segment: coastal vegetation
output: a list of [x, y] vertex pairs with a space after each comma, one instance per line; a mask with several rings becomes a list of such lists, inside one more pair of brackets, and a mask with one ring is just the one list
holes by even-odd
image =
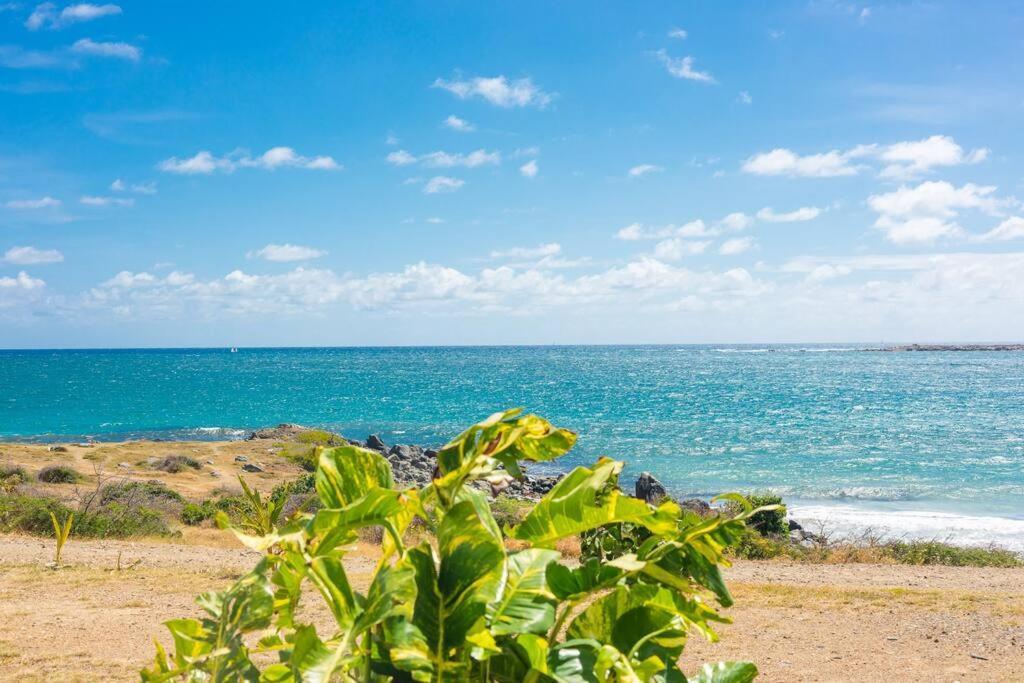
[[[616, 485], [623, 463], [604, 458], [566, 474], [516, 525], [499, 528], [486, 498], [522, 474], [522, 463], [555, 460], [574, 446], [575, 435], [540, 418], [513, 410], [496, 414], [466, 431], [437, 452], [437, 475], [426, 487], [397, 488], [389, 462], [380, 453], [351, 445], [320, 449], [314, 484], [321, 508], [315, 513], [298, 512], [282, 523], [274, 505], [244, 488], [254, 508], [265, 506], [258, 531], [250, 524], [235, 525], [223, 512], [216, 519], [249, 547], [265, 552], [257, 566], [225, 591], [205, 594], [198, 599], [207, 617], [167, 621], [175, 646], [170, 658], [159, 644], [153, 666], [143, 671], [144, 680], [198, 679], [325, 680], [337, 675], [353, 680], [496, 680], [744, 681], [753, 680], [757, 667], [745, 661], [707, 665], [688, 680], [677, 666], [690, 631], [715, 639], [714, 624], [728, 621], [705, 599], [709, 596], [724, 608], [733, 603], [719, 568], [729, 564], [723, 551], [741, 537], [745, 519], [756, 513], [739, 495], [728, 498], [747, 508], [739, 515], [702, 518], [669, 500], [655, 506], [623, 494]], [[651, 536], [633, 552], [606, 563], [595, 559], [578, 566], [563, 562], [556, 543], [591, 530], [623, 523], [644, 527]], [[382, 534], [381, 558], [365, 592], [354, 590], [342, 561], [363, 528], [378, 527]], [[334, 616], [331, 633], [322, 633], [300, 618], [305, 585], [314, 588]], [[426, 534], [418, 541], [406, 535], [416, 519]], [[257, 665], [259, 653], [276, 653], [277, 664]]]

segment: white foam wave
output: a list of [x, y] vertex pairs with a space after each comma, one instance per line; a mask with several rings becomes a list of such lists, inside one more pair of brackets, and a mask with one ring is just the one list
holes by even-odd
[[868, 532], [888, 538], [901, 538], [923, 540], [937, 540], [968, 546], [985, 546], [993, 543], [1015, 551], [1024, 551], [1024, 519], [980, 515], [976, 516], [939, 511], [917, 510], [881, 510], [848, 505], [789, 505], [789, 515], [810, 531], [824, 530], [838, 536], [855, 536]]

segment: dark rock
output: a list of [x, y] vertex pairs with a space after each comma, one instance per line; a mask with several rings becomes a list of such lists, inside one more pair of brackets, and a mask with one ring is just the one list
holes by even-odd
[[247, 462], [248, 460], [247, 456], [241, 455], [237, 455], [239, 456], [235, 456], [234, 461], [237, 462]]
[[789, 519], [788, 524], [791, 531], [799, 531], [803, 529], [802, 525], [795, 521], [796, 520]]
[[365, 443], [366, 448], [384, 453], [388, 452], [387, 446], [379, 436], [375, 434], [371, 434], [367, 439]]
[[[324, 430], [319, 430], [301, 425], [290, 423], [282, 423], [275, 427], [269, 428], [259, 429], [249, 434], [247, 440], [295, 441], [303, 434], [309, 432], [321, 432]], [[326, 445], [335, 446], [340, 446], [351, 442], [341, 436], [336, 434], [332, 434]]]
[[635, 497], [648, 503], [656, 505], [665, 499], [669, 497], [667, 492], [663, 485], [652, 475], [648, 472], [643, 472], [638, 478], [635, 485]]
[[246, 472], [255, 473], [260, 473], [265, 471], [263, 467], [253, 463], [245, 463], [241, 469]]
[[51, 446], [46, 450], [53, 452], [68, 452], [68, 448], [64, 446], [60, 445], [54, 445], [56, 446]]
[[709, 503], [705, 500], [693, 498], [684, 500], [679, 503], [680, 507], [685, 510], [688, 510], [702, 517], [709, 517], [712, 513], [712, 509]]

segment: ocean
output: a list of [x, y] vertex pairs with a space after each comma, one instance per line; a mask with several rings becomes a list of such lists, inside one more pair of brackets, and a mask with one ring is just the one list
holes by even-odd
[[0, 351], [0, 441], [47, 441], [244, 438], [248, 430], [287, 421], [319, 426], [359, 439], [376, 432], [387, 442], [437, 445], [498, 409], [520, 405], [580, 434], [577, 448], [559, 464], [566, 467], [607, 455], [626, 461], [625, 486], [642, 470], [651, 471], [677, 496], [706, 496], [725, 491], [773, 490], [785, 496], [793, 517], [842, 533], [872, 530], [897, 535], [1024, 548], [1024, 352], [866, 352], [852, 346], [705, 346], [475, 347], [222, 349]]

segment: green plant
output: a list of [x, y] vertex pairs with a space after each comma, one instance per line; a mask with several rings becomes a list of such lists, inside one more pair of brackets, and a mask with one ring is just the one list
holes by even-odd
[[54, 465], [42, 468], [39, 472], [36, 478], [45, 483], [59, 484], [72, 483], [77, 483], [83, 479], [82, 475], [72, 468], [64, 465]]
[[178, 493], [159, 481], [125, 481], [106, 484], [101, 489], [99, 499], [100, 504], [107, 504], [114, 501], [124, 502], [137, 499], [150, 503], [162, 502], [183, 503], [185, 499]]
[[217, 511], [217, 507], [213, 502], [206, 500], [198, 504], [189, 502], [184, 504], [181, 514], [181, 519], [184, 524], [194, 526], [201, 524], [207, 520], [213, 518]]
[[74, 517], [73, 513], [69, 513], [62, 525], [54, 513], [50, 511], [50, 517], [54, 531], [56, 541], [54, 562], [51, 564], [55, 568], [61, 567], [60, 558], [63, 547], [69, 538]]
[[74, 511], [73, 533], [80, 537], [107, 538], [126, 538], [142, 536], [165, 536], [171, 533], [160, 513], [145, 506], [131, 505], [119, 502], [73, 511], [55, 498], [22, 494], [0, 495], [0, 531], [7, 532], [15, 531], [40, 536], [50, 536], [53, 532], [50, 517], [51, 512], [63, 519]]
[[[756, 492], [745, 496], [752, 506], [762, 509], [747, 519], [747, 526], [763, 536], [771, 537], [788, 535], [790, 531], [789, 524], [786, 518], [787, 510], [782, 498], [777, 494]], [[743, 507], [734, 503], [729, 506], [730, 510], [735, 514], [743, 513]]]
[[[238, 527], [245, 532], [254, 536], [266, 536], [272, 534], [278, 522], [284, 503], [269, 496], [264, 503], [258, 490], [251, 489], [240, 475], [238, 479], [243, 490], [243, 495], [247, 504], [241, 508]], [[223, 527], [231, 526], [230, 518], [223, 512], [219, 512], [218, 517], [218, 524]]]
[[[685, 678], [677, 666], [690, 630], [715, 640], [714, 623], [728, 622], [704, 598], [710, 594], [723, 607], [733, 602], [719, 569], [728, 563], [722, 551], [738, 539], [752, 508], [735, 518], [687, 515], [671, 500], [656, 507], [622, 494], [615, 485], [623, 463], [603, 458], [593, 466], [573, 469], [506, 534], [522, 548], [511, 552], [483, 494], [472, 482], [498, 483], [521, 474], [521, 461], [550, 461], [569, 451], [577, 437], [537, 417], [512, 410], [496, 414], [463, 433], [438, 451], [436, 477], [425, 488], [396, 489], [388, 461], [379, 454], [353, 445], [319, 450], [315, 484], [322, 508], [254, 533], [250, 525], [232, 527], [224, 514], [217, 519], [249, 547], [266, 553], [254, 569], [225, 591], [204, 594], [197, 599], [207, 616], [166, 622], [176, 646], [171, 658], [158, 643], [153, 667], [142, 670], [142, 680], [237, 681], [593, 681], [741, 683], [754, 679], [757, 667], [747, 662], [708, 664], [693, 678]], [[651, 535], [633, 551], [605, 563], [594, 557], [577, 567], [562, 563], [557, 543], [592, 529], [625, 523], [644, 527]], [[382, 528], [382, 556], [365, 593], [355, 590], [342, 561], [360, 529]], [[300, 620], [299, 606], [307, 583], [316, 589], [334, 619], [328, 632]], [[416, 518], [428, 538], [407, 546], [405, 532]], [[252, 656], [275, 652], [278, 662], [262, 665], [266, 658]]]
[[154, 469], [170, 473], [179, 473], [188, 468], [196, 470], [201, 469], [202, 465], [199, 461], [189, 456], [181, 455], [171, 455], [164, 458], [153, 465]]
[[13, 490], [18, 486], [28, 481], [29, 477], [23, 467], [11, 464], [4, 464], [0, 466], [0, 492], [8, 492]]

